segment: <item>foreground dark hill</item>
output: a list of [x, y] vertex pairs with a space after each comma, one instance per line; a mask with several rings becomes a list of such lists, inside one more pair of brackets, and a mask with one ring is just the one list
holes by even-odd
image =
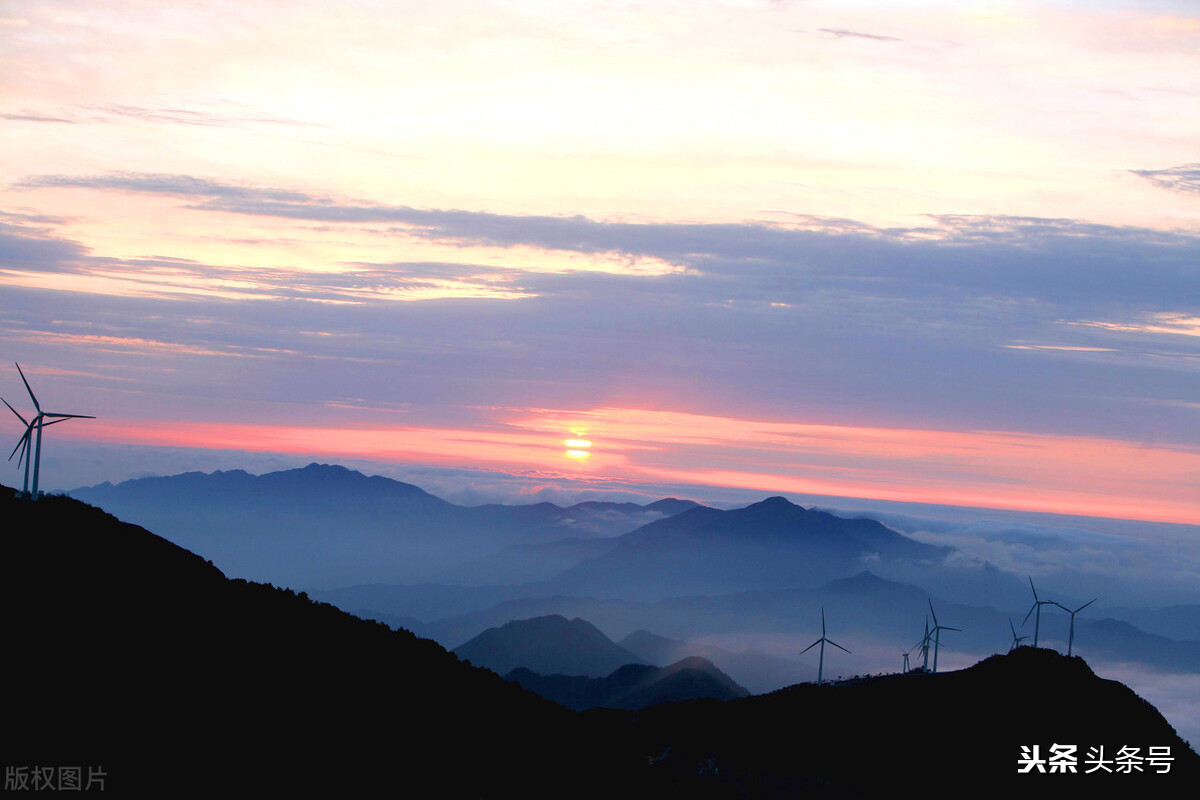
[[276, 795], [301, 788], [354, 796], [379, 787], [450, 797], [497, 796], [497, 787], [524, 785], [534, 795], [555, 796], [579, 769], [594, 772], [600, 764], [616, 784], [624, 783], [640, 757], [610, 743], [604, 728], [484, 671], [464, 664], [432, 642], [359, 619], [286, 590], [227, 578], [203, 559], [150, 533], [69, 498], [47, 497], [35, 503], [12, 498], [12, 491], [0, 486], [0, 567], [6, 636], [10, 638], [5, 674], [6, 766], [104, 766], [107, 791], [122, 797], [137, 792], [261, 790]]
[[599, 593], [609, 597], [652, 599], [693, 594], [723, 594], [754, 588], [763, 589], [818, 585], [833, 577], [855, 574], [866, 564], [943, 561], [953, 549], [920, 543], [869, 519], [849, 519], [793, 504], [782, 497], [773, 497], [747, 507], [726, 511], [701, 506], [644, 526], [620, 537], [612, 550], [564, 571], [555, 583], [562, 591], [577, 594]]
[[[668, 499], [649, 504], [585, 502], [566, 508], [552, 504], [460, 506], [442, 500], [413, 485], [380, 476], [367, 476], [338, 465], [311, 464], [306, 467], [255, 476], [240, 470], [146, 478], [71, 490], [70, 495], [151, 530], [212, 560], [231, 574], [296, 587], [328, 588], [368, 583], [481, 582], [509, 582], [511, 575], [521, 575], [523, 580], [550, 576], [578, 560], [599, 552], [585, 543], [548, 550], [528, 547], [568, 539], [610, 538], [696, 506], [692, 501]], [[498, 562], [494, 555], [514, 546]]]
[[[1084, 661], [1043, 649], [1021, 648], [1007, 655], [993, 656], [965, 670], [939, 674], [908, 673], [831, 685], [802, 684], [770, 694], [726, 703], [694, 703], [648, 708], [636, 717], [642, 747], [656, 751], [655, 768], [671, 775], [680, 796], [725, 797], [740, 792], [749, 797], [843, 796], [850, 797], [898, 796], [898, 787], [929, 784], [948, 796], [983, 794], [984, 785], [996, 796], [1082, 796], [1083, 791], [1109, 797], [1132, 791], [1159, 797], [1185, 796], [1200, 782], [1200, 758], [1177, 735], [1156, 710], [1119, 682], [1098, 679]], [[1051, 745], [1074, 746], [1076, 771], [1050, 774], [1048, 762], [1029, 774], [1017, 774], [1023, 747], [1037, 746], [1039, 759], [1049, 759]], [[1151, 762], [1153, 753], [1171, 761]], [[1087, 761], [1106, 760], [1101, 768]]]

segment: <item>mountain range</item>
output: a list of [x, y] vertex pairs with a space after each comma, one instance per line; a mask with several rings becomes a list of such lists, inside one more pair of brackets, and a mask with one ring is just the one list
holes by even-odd
[[942, 561], [953, 549], [928, 545], [898, 534], [872, 519], [848, 519], [793, 504], [782, 497], [773, 497], [743, 508], [726, 511], [701, 506], [643, 526], [617, 538], [617, 546], [602, 555], [590, 558], [563, 572], [555, 583], [577, 594], [599, 593], [632, 599], [651, 599], [694, 594], [723, 594], [751, 588], [768, 589], [812, 585], [840, 575], [852, 574], [873, 561], [901, 562]]
[[[555, 554], [574, 541], [585, 555], [600, 552], [587, 546], [589, 540], [604, 542], [648, 523], [696, 506], [694, 502], [668, 498], [649, 504], [586, 502], [563, 508], [553, 504], [459, 506], [442, 500], [413, 485], [378, 476], [368, 476], [339, 466], [314, 463], [302, 468], [255, 476], [240, 470], [135, 479], [115, 485], [108, 483], [72, 490], [70, 495], [157, 531], [181, 545], [207, 553], [223, 570], [235, 575], [284, 585], [327, 588], [368, 583], [456, 582], [511, 582], [509, 575], [522, 573], [522, 580], [546, 579], [574, 561]], [[554, 543], [552, 549], [529, 547]]]
[[[1028, 578], [962, 558], [952, 548], [924, 543], [871, 519], [842, 517], [775, 497], [738, 509], [721, 510], [674, 498], [646, 504], [612, 503], [456, 506], [408, 484], [328, 465], [254, 476], [238, 471], [142, 479], [75, 491], [207, 557], [228, 574], [290, 586], [358, 615], [403, 628], [452, 648], [509, 621], [554, 615], [586, 620], [617, 641], [639, 630], [684, 644], [673, 658], [649, 662], [661, 667], [691, 655], [706, 657], [740, 684], [763, 693], [813, 676], [816, 658], [798, 651], [816, 637], [823, 608], [835, 640], [854, 651], [853, 657], [833, 661], [839, 672], [862, 674], [894, 670], [920, 637], [932, 603], [942, 624], [962, 629], [942, 636], [940, 664], [953, 668], [1009, 648], [1012, 624], [1029, 636], [1035, 622], [1022, 623], [1030, 602]], [[1195, 631], [1194, 605], [1163, 609], [1107, 609], [1097, 602], [1076, 619], [1074, 649], [1106, 670], [1180, 674], [1185, 682], [1200, 674], [1200, 640], [1188, 636]], [[1069, 620], [1053, 606], [1043, 610], [1040, 642], [1066, 652]], [[1063, 597], [1039, 581], [1043, 595], [1075, 608], [1090, 598]], [[1194, 720], [1194, 706], [1180, 696], [1170, 713]]]
[[813, 585], [865, 569], [901, 574], [942, 564], [953, 549], [921, 543], [868, 519], [849, 519], [792, 504], [780, 496], [729, 512], [671, 498], [647, 504], [586, 502], [564, 508], [553, 504], [456, 506], [409, 484], [329, 465], [311, 464], [304, 468], [254, 476], [238, 470], [140, 479], [71, 490], [70, 495], [152, 528], [183, 546], [203, 551], [222, 569], [239, 576], [310, 589], [330, 589], [352, 585], [435, 583], [466, 585], [526, 584], [529, 595], [568, 594], [643, 599]]
[[[803, 684], [758, 697], [659, 704], [634, 713], [613, 710], [573, 712], [454, 657], [433, 642], [355, 617], [290, 590], [225, 577], [212, 563], [164, 539], [67, 497], [46, 497], [33, 504], [0, 489], [2, 595], [11, 647], [5, 674], [7, 720], [17, 734], [6, 750], [6, 765], [29, 770], [40, 765], [102, 765], [109, 791], [142, 794], [185, 785], [188, 792], [332, 792], [354, 795], [383, 791], [455, 797], [520, 796], [734, 797], [875, 796], [928, 779], [932, 768], [944, 788], [982, 785], [1039, 796], [1083, 789], [1179, 795], [1200, 778], [1200, 760], [1153, 708], [1119, 683], [1098, 679], [1081, 659], [1026, 647], [953, 673], [895, 675], [822, 686]], [[1110, 761], [1122, 747], [1160, 756], [1132, 774], [1020, 775], [1018, 764], [1063, 743], [1077, 748], [1081, 774], [1088, 749], [1103, 747]]]

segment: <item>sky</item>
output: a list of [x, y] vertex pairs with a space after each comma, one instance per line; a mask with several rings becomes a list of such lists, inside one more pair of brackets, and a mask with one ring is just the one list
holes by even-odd
[[[640, 2], [179, 2], [5, 0], [0, 14], [0, 394], [24, 414], [32, 407], [13, 362], [19, 362], [46, 410], [95, 415], [46, 430], [42, 486], [51, 489], [196, 469], [366, 462], [403, 475], [458, 476], [457, 491], [512, 501], [568, 490], [593, 496], [815, 495], [1200, 524], [1200, 9], [1192, 2]], [[9, 412], [6, 433], [15, 445], [23, 427]], [[3, 483], [21, 483], [14, 459]]]

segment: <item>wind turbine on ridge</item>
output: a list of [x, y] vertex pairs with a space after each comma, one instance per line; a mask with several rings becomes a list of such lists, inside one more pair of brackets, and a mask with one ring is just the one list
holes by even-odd
[[[27, 420], [1, 397], [0, 399], [26, 426], [26, 430], [11, 453], [8, 460], [11, 461], [12, 457], [20, 450], [17, 467], [20, 468], [23, 459], [25, 465], [22, 495], [29, 495], [30, 471], [31, 460], [28, 456], [32, 434], [35, 428], [34, 423]], [[56, 419], [51, 422], [43, 424], [47, 426], [66, 420]]]
[[961, 629], [945, 626], [941, 626], [938, 622], [932, 606], [931, 600], [927, 600], [933, 620], [934, 626], [931, 633], [934, 637], [934, 659], [933, 672], [937, 673], [938, 652], [940, 648], [940, 631], [945, 630], [961, 632]]
[[[95, 418], [94, 416], [86, 415], [44, 412], [31, 388], [18, 363], [16, 364], [18, 371], [34, 405], [37, 413], [31, 420], [27, 420], [2, 398], [0, 399], [26, 426], [26, 430], [8, 460], [20, 450], [25, 462], [25, 479], [22, 493], [30, 496], [32, 500], [36, 500], [38, 496], [42, 434], [42, 428], [73, 418]], [[32, 494], [29, 485], [31, 459], [33, 461], [32, 479]], [[36, 442], [32, 439], [36, 430]]]
[[1074, 620], [1077, 613], [1096, 601], [1099, 598], [1094, 598], [1073, 611], [1059, 603], [1053, 603], [1070, 614], [1070, 627], [1068, 651], [1068, 656], [1072, 656], [1074, 628]]
[[822, 636], [800, 652], [801, 655], [820, 643], [820, 652], [818, 676], [818, 684], [823, 683], [823, 663], [825, 643], [827, 642], [832, 645], [841, 649], [849, 654], [850, 651], [827, 638], [824, 612], [823, 605], [821, 609], [822, 625]]
[[1053, 601], [1043, 601], [1039, 599], [1030, 576], [1029, 581], [1034, 597], [1034, 603], [1023, 621], [1023, 626], [1029, 617], [1036, 609], [1035, 628], [1033, 647], [1038, 647], [1040, 624], [1040, 609], [1042, 605], [1059, 605]]
[[1010, 617], [1009, 621], [1010, 629], [1012, 633], [1013, 639], [1009, 652], [1011, 652], [1021, 646], [1020, 642], [1028, 638], [1028, 635], [1024, 636], [1019, 636], [1018, 637]]
[[929, 619], [927, 614], [925, 621], [925, 629], [923, 637], [914, 647], [919, 647], [922, 653], [923, 662], [922, 667], [922, 672], [929, 672], [928, 666], [929, 644], [930, 633], [929, 628]]

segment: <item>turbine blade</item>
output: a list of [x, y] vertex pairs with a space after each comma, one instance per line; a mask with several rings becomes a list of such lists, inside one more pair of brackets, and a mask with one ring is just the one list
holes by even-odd
[[827, 639], [828, 644], [832, 645], [839, 648], [848, 653], [852, 653], [850, 651], [840, 645], [832, 641]]
[[1029, 577], [1029, 581], [1031, 588], [1032, 591], [1035, 598], [1035, 602], [1038, 601], [1038, 597], [1032, 581], [1031, 577]]
[[1096, 601], [1099, 598], [1094, 598], [1094, 599], [1085, 604], [1077, 609], [1071, 613], [1077, 613]]
[[88, 418], [95, 419], [95, 416], [87, 415], [70, 414], [52, 413], [43, 413], [43, 417], [66, 418]]
[[962, 632], [961, 629], [945, 626], [940, 626], [939, 630], [943, 630], [952, 631]]
[[1014, 640], [1017, 636], [1015, 629], [1012, 622], [1010, 617], [1009, 621], [1008, 619], [1010, 625], [1010, 629], [1014, 638]]
[[[17, 454], [18, 449], [22, 449], [22, 458], [24, 455], [24, 447], [28, 442], [30, 435], [30, 428], [27, 428], [26, 432], [21, 437], [7, 460], [11, 461], [12, 457]], [[20, 465], [22, 461], [18, 460], [18, 468]]]
[[818, 639], [818, 640], [814, 642], [804, 649], [805, 650], [800, 651], [800, 655], [804, 653], [821, 643], [822, 639]]
[[935, 629], [937, 626], [937, 621], [936, 614], [933, 609], [931, 601], [927, 599], [929, 606], [931, 614], [933, 618]]
[[33, 392], [18, 363], [16, 365], [29, 394], [35, 406], [35, 408], [40, 414], [41, 410], [36, 397]]
[[3, 401], [6, 406], [27, 426], [31, 423], [27, 420], [9, 404], [2, 398], [0, 398], [0, 401]]
[[1031, 608], [1022, 622], [1022, 627], [1027, 622], [1029, 618], [1033, 613], [1034, 609], [1038, 607], [1038, 603], [1035, 603]]

